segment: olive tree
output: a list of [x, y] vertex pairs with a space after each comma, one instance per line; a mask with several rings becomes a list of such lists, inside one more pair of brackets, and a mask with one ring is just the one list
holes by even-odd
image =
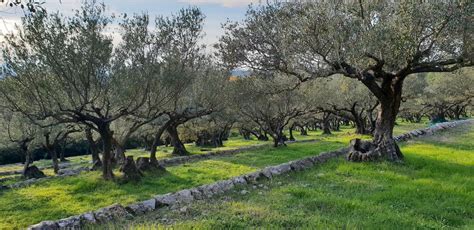
[[472, 68], [467, 68], [453, 73], [438, 73], [420, 74], [406, 80], [406, 86], [403, 95], [402, 103], [400, 111], [402, 118], [412, 122], [420, 122], [422, 116], [428, 116], [433, 123], [446, 121], [446, 119], [460, 119], [468, 116], [468, 111], [473, 102], [474, 94], [474, 76], [472, 73]]
[[143, 48], [131, 43], [125, 44], [131, 40], [124, 39], [121, 47], [127, 47], [128, 60], [124, 63], [119, 54], [113, 51], [112, 37], [105, 34], [107, 27], [112, 19], [104, 13], [105, 6], [91, 2], [85, 2], [81, 9], [68, 18], [57, 13], [49, 14], [45, 12], [25, 16], [18, 34], [8, 36], [5, 54], [5, 59], [12, 67], [16, 74], [2, 79], [0, 88], [0, 92], [13, 110], [18, 111], [31, 120], [43, 120], [51, 118], [58, 123], [69, 123], [80, 124], [90, 127], [100, 134], [103, 145], [103, 177], [108, 180], [113, 178], [111, 157], [112, 141], [113, 133], [110, 127], [111, 123], [124, 116], [134, 113], [147, 101], [150, 84], [149, 85], [148, 62], [156, 61], [151, 58], [132, 58], [139, 56]]
[[0, 115], [0, 124], [2, 127], [3, 132], [0, 135], [2, 142], [5, 142], [5, 144], [11, 143], [17, 146], [25, 160], [22, 172], [23, 177], [31, 177], [28, 174], [28, 170], [30, 170], [30, 166], [33, 161], [33, 158], [30, 150], [34, 148], [38, 145], [36, 141], [39, 130], [38, 126], [34, 124], [21, 114], [12, 111], [4, 108], [2, 108]]
[[410, 75], [427, 72], [451, 72], [460, 68], [473, 65], [473, 25], [470, 20], [474, 9], [472, 1], [459, 0], [445, 1], [331, 1], [308, 0], [291, 2], [275, 2], [249, 8], [245, 21], [239, 22], [230, 22], [225, 25], [226, 33], [220, 40], [218, 46], [223, 61], [231, 67], [244, 66], [259, 71], [274, 71], [293, 77], [299, 82], [338, 74], [361, 81], [380, 102], [371, 151], [356, 151], [349, 156], [349, 160], [357, 161], [383, 158], [393, 161], [399, 161], [404, 158], [393, 138], [393, 130], [402, 98], [403, 81]]
[[205, 147], [220, 147], [224, 146], [224, 141], [228, 139], [231, 129], [236, 121], [237, 118], [235, 112], [230, 110], [226, 110], [213, 113], [191, 121], [184, 125], [184, 129], [188, 136], [193, 142], [194, 140], [196, 146]]
[[275, 76], [267, 76], [263, 77], [253, 76], [246, 77], [232, 82], [232, 86], [230, 90], [234, 104], [234, 110], [243, 118], [250, 121], [272, 137], [275, 147], [281, 146], [285, 145], [286, 137], [284, 134], [284, 130], [292, 120], [311, 111], [312, 106], [311, 103], [305, 103], [305, 96], [303, 90], [283, 90], [288, 83], [288, 79], [277, 75]]
[[150, 18], [148, 14], [140, 14], [124, 20], [120, 25], [122, 38], [123, 42], [117, 51], [115, 69], [120, 70], [121, 73], [128, 76], [133, 76], [137, 74], [137, 71], [145, 77], [146, 81], [135, 83], [141, 85], [148, 89], [146, 101], [138, 108], [134, 112], [120, 118], [114, 123], [112, 129], [114, 133], [113, 143], [115, 148], [115, 155], [114, 159], [119, 163], [123, 163], [125, 159], [125, 151], [124, 146], [128, 139], [136, 133], [141, 127], [154, 121], [164, 114], [164, 105], [171, 99], [172, 95], [163, 83], [165, 77], [163, 69], [166, 64], [162, 57], [166, 54], [164, 39], [159, 36], [159, 31], [163, 30], [158, 22], [153, 29], [150, 29]]
[[156, 148], [160, 142], [161, 135], [166, 131], [174, 148], [173, 155], [187, 155], [188, 153], [183, 143], [179, 138], [178, 127], [190, 120], [207, 115], [217, 110], [220, 105], [218, 99], [222, 92], [221, 88], [225, 86], [225, 74], [211, 62], [210, 57], [205, 54], [205, 46], [202, 44], [204, 15], [198, 8], [191, 7], [180, 10], [177, 14], [170, 17], [159, 17], [156, 19], [157, 29], [155, 36], [164, 43], [162, 58], [164, 64], [162, 68], [162, 83], [171, 97], [163, 108], [166, 117], [156, 129], [153, 143], [151, 147], [150, 154], [152, 160], [156, 159]]
[[320, 90], [324, 91], [328, 96], [323, 100], [327, 102], [323, 106], [323, 110], [333, 114], [336, 116], [352, 121], [356, 129], [356, 134], [372, 134], [375, 127], [375, 114], [378, 103], [374, 96], [362, 85], [358, 84], [356, 80], [337, 75], [330, 78], [329, 82], [325, 84], [315, 83], [316, 87]]
[[428, 80], [428, 84], [424, 91], [421, 104], [428, 114], [433, 122], [442, 121], [446, 121], [446, 118], [453, 119], [459, 119], [463, 116], [467, 116], [466, 109], [473, 104], [474, 94], [474, 75], [467, 71], [460, 71], [454, 74], [449, 74], [450, 76], [435, 76], [441, 74], [431, 74], [434, 76], [429, 76]]
[[428, 111], [426, 107], [423, 105], [426, 98], [425, 94], [428, 84], [426, 73], [422, 73], [406, 79], [405, 84], [404, 91], [402, 95], [402, 101], [400, 109], [399, 116], [401, 118], [408, 122], [417, 123], [421, 122], [422, 117], [426, 115]]
[[[60, 144], [64, 142], [71, 134], [76, 133], [81, 131], [80, 128], [70, 124], [58, 124], [60, 125], [49, 126], [39, 129], [38, 134], [42, 136], [41, 138], [41, 145], [47, 152], [50, 156], [52, 161], [53, 169], [56, 174], [59, 172], [59, 163], [58, 156], [59, 156], [58, 152], [60, 148]], [[37, 139], [40, 139], [38, 136]]]

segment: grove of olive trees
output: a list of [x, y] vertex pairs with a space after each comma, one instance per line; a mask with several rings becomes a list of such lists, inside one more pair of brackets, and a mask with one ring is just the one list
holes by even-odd
[[243, 22], [230, 22], [225, 25], [226, 33], [217, 45], [222, 59], [230, 67], [247, 67], [259, 72], [277, 72], [300, 82], [331, 76], [337, 74], [360, 81], [379, 102], [378, 113], [375, 125], [373, 144], [370, 151], [355, 152], [348, 158], [354, 161], [369, 160], [383, 158], [393, 161], [399, 161], [404, 158], [393, 138], [393, 130], [402, 100], [403, 84], [406, 78], [418, 73], [437, 72], [452, 72], [461, 68], [473, 65], [473, 38], [471, 16], [474, 10], [473, 4], [469, 1], [401, 1], [315, 1], [276, 2], [250, 8]]
[[[220, 147], [235, 129], [246, 139], [272, 140], [275, 147], [284, 146], [287, 140], [294, 140], [294, 130], [306, 136], [308, 130], [321, 129], [325, 135], [339, 130], [341, 125], [352, 125], [357, 134], [374, 135], [370, 148], [351, 153], [348, 159], [352, 161], [367, 161], [382, 158], [392, 161], [400, 161], [404, 158], [392, 136], [397, 117], [419, 123], [424, 116], [435, 122], [471, 116], [473, 97], [473, 69], [460, 69], [473, 65], [472, 24], [468, 22], [473, 12], [473, 4], [468, 1], [403, 2], [321, 1], [273, 2], [249, 7], [245, 20], [225, 23], [225, 33], [211, 51], [202, 41], [205, 16], [200, 9], [193, 7], [186, 8], [169, 17], [159, 16], [153, 19], [146, 13], [117, 17], [107, 12], [105, 5], [88, 0], [71, 17], [45, 11], [27, 14], [18, 28], [18, 33], [7, 36], [3, 56], [11, 71], [0, 79], [2, 118], [1, 123], [7, 131], [1, 142], [19, 148], [24, 160], [24, 172], [28, 171], [33, 158], [30, 153], [32, 149], [43, 149], [51, 159], [55, 174], [59, 171], [60, 147], [68, 138], [85, 141], [95, 169], [101, 168], [103, 179], [114, 179], [113, 168], [128, 166], [133, 172], [136, 164], [125, 155], [130, 142], [149, 151], [149, 157], [140, 159], [159, 167], [156, 154], [158, 146], [165, 144], [173, 146], [172, 155], [183, 156], [189, 154], [185, 142], [193, 142], [200, 147]], [[247, 72], [245, 76], [229, 76], [236, 67]], [[117, 25], [119, 31], [111, 36], [108, 31], [112, 25]]]
[[[243, 228], [384, 228], [472, 228], [472, 187], [474, 91], [474, 1], [464, 0], [402, 1], [339, 0], [263, 1], [200, 1], [176, 0], [153, 2], [114, 1], [113, 6], [93, 0], [52, 3], [33, 0], [7, 1], [0, 2], [8, 7], [18, 22], [14, 29], [0, 30], [1, 57], [0, 62], [0, 229], [55, 229], [108, 228], [127, 229], [169, 228], [212, 229]], [[228, 14], [229, 18], [224, 24], [215, 23]], [[0, 17], [7, 28], [7, 20], [0, 8]], [[140, 13], [132, 11], [141, 7], [147, 11]]]

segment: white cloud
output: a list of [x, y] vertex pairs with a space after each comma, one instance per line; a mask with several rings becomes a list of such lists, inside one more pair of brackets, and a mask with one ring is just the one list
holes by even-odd
[[179, 0], [179, 2], [183, 2], [196, 5], [207, 4], [215, 4], [230, 8], [235, 7], [244, 7], [252, 3], [257, 3], [261, 1], [259, 0]]

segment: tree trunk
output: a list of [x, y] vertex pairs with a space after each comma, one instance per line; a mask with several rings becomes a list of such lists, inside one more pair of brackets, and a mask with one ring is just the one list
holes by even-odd
[[376, 125], [374, 133], [374, 142], [380, 149], [382, 156], [384, 156], [390, 161], [398, 161], [403, 159], [403, 156], [398, 146], [393, 138], [393, 131], [400, 103], [400, 100], [395, 97], [391, 101], [381, 102], [381, 108], [377, 118]]
[[119, 165], [121, 165], [125, 163], [126, 156], [125, 155], [125, 150], [122, 143], [120, 143], [114, 138], [113, 137], [112, 141], [115, 148], [115, 152], [114, 156], [115, 162]]
[[348, 119], [343, 119], [342, 121], [344, 126], [349, 126], [350, 124], [350, 120]]
[[250, 138], [251, 132], [247, 130], [243, 129], [240, 129], [239, 131], [240, 135], [242, 135], [245, 141], [246, 140], [250, 140]]
[[356, 126], [356, 132], [354, 133], [359, 134], [366, 134], [364, 133], [365, 131], [364, 123], [358, 120], [357, 120], [354, 122]]
[[99, 156], [99, 150], [96, 143], [93, 138], [92, 130], [90, 128], [86, 128], [85, 132], [86, 138], [89, 144], [89, 148], [91, 152], [91, 154], [93, 165], [92, 169], [95, 170], [100, 169], [98, 168], [102, 167], [102, 163]]
[[257, 138], [259, 141], [268, 141], [269, 139], [267, 135], [265, 134], [259, 134]]
[[304, 126], [300, 126], [300, 135], [305, 136], [309, 135], [308, 134], [306, 128]]
[[289, 129], [289, 136], [290, 134], [289, 139], [291, 141], [295, 141], [295, 139], [293, 135], [293, 132], [294, 126], [291, 126]]
[[61, 162], [65, 162], [69, 161], [65, 158], [66, 140], [67, 141], [65, 138], [59, 146], [60, 146], [59, 158]]
[[157, 164], [158, 162], [156, 157], [157, 147], [162, 144], [161, 141], [161, 137], [163, 133], [167, 128], [169, 125], [168, 121], [167, 123], [166, 123], [158, 129], [154, 137], [154, 139], [150, 149], [150, 162], [153, 164]]
[[167, 131], [169, 135], [171, 143], [172, 144], [174, 148], [172, 154], [175, 155], [183, 156], [185, 155], [189, 155], [189, 153], [186, 149], [184, 145], [180, 139], [178, 134], [177, 127], [176, 125], [170, 125], [167, 129]]
[[363, 119], [364, 118], [358, 117], [356, 117], [354, 122], [356, 127], [356, 134], [360, 134], [364, 135], [367, 134], [371, 134], [371, 132], [367, 125], [368, 122]]
[[273, 137], [273, 141], [274, 141], [273, 147], [278, 147], [279, 145], [279, 141], [278, 137]]
[[59, 170], [58, 157], [57, 151], [53, 146], [53, 148], [49, 150], [52, 158], [53, 169], [55, 174], [58, 174]]
[[45, 142], [43, 146], [48, 153], [50, 155], [52, 160], [53, 170], [55, 174], [58, 174], [59, 170], [58, 157], [56, 145], [57, 145], [57, 140], [54, 140], [52, 144], [50, 138], [50, 133], [45, 133], [44, 136], [45, 138]]
[[[389, 161], [398, 162], [403, 160], [403, 155], [393, 137], [393, 130], [396, 123], [396, 118], [400, 108], [403, 82], [404, 77], [395, 77], [384, 79], [379, 89], [376, 89], [373, 85], [368, 87], [372, 92], [377, 91], [376, 97], [378, 94], [379, 108], [375, 124], [374, 137], [372, 144], [374, 147], [367, 151], [365, 149], [361, 151], [357, 150], [349, 151], [348, 160], [353, 161], [372, 161], [383, 158]], [[380, 89], [383, 93], [377, 92]]]
[[100, 124], [98, 128], [99, 128], [99, 132], [101, 136], [103, 144], [103, 153], [102, 160], [103, 168], [102, 166], [103, 173], [102, 177], [106, 180], [110, 180], [114, 178], [114, 175], [112, 169], [112, 154], [111, 156], [112, 148], [112, 142], [113, 134], [111, 130], [110, 129], [110, 123], [109, 123], [103, 122], [105, 123]]
[[326, 135], [330, 135], [331, 133], [330, 127], [330, 123], [329, 123], [328, 119], [324, 119], [322, 123], [323, 134]]
[[286, 138], [283, 134], [283, 129], [280, 130], [271, 135], [273, 139], [274, 143], [273, 147], [286, 146], [285, 140], [286, 142]]
[[336, 118], [334, 119], [332, 119], [331, 126], [332, 130], [335, 131], [340, 131], [340, 120]]
[[29, 168], [29, 167], [31, 163], [31, 154], [27, 151], [23, 151], [25, 155], [25, 161], [22, 174], [25, 178], [26, 176], [27, 169]]
[[446, 117], [445, 110], [444, 112], [441, 108], [440, 110], [436, 112], [436, 113], [431, 116], [431, 123], [435, 123], [446, 122]]
[[137, 167], [137, 166], [134, 160], [133, 161], [133, 156], [128, 156], [124, 161], [122, 165], [121, 166], [120, 171], [123, 172], [124, 176], [124, 180], [127, 182], [136, 182], [140, 181], [143, 174]]

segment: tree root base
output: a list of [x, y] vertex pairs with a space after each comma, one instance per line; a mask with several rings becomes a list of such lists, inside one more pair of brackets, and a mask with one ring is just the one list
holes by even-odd
[[120, 171], [124, 173], [124, 177], [125, 181], [130, 182], [135, 182], [140, 181], [143, 174], [137, 167], [137, 166], [134, 160], [133, 161], [133, 156], [129, 156], [125, 159], [125, 163], [121, 166]]
[[138, 157], [136, 163], [138, 169], [143, 172], [146, 171], [165, 172], [166, 172], [166, 170], [163, 166], [159, 164], [157, 160], [155, 158], [154, 160], [147, 157]]
[[46, 177], [46, 176], [40, 169], [33, 165], [28, 167], [23, 174], [24, 178], [29, 179], [35, 178], [36, 179]]
[[357, 162], [369, 162], [381, 160], [386, 160], [394, 162], [403, 162], [403, 155], [400, 150], [397, 144], [392, 140], [381, 143], [377, 145], [372, 142], [368, 141], [364, 141], [360, 139], [355, 139], [350, 141], [350, 149], [347, 158], [348, 161]]

